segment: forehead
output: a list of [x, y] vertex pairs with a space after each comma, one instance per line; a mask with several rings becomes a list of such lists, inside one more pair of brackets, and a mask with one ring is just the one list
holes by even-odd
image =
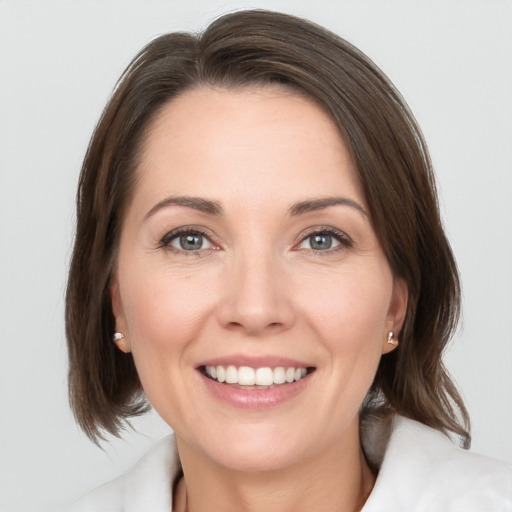
[[190, 90], [169, 102], [158, 114], [147, 132], [140, 159], [137, 188], [145, 194], [155, 196], [154, 200], [163, 195], [198, 195], [218, 199], [227, 195], [253, 201], [271, 196], [276, 200], [288, 200], [290, 194], [314, 196], [331, 195], [342, 192], [354, 195], [362, 200], [353, 164], [350, 155], [335, 123], [316, 103], [286, 88], [276, 87], [255, 87], [239, 89], [225, 89], [202, 87]]

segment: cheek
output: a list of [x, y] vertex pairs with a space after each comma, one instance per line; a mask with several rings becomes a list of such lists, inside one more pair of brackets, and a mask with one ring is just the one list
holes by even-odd
[[378, 264], [375, 269], [370, 268], [362, 269], [354, 268], [338, 274], [333, 273], [321, 282], [316, 282], [309, 292], [304, 295], [304, 301], [310, 314], [311, 321], [315, 323], [331, 341], [340, 340], [336, 345], [341, 350], [359, 350], [376, 346], [380, 349], [385, 330], [392, 292], [392, 276], [387, 268], [381, 269]]
[[353, 267], [349, 271], [332, 275], [316, 287], [317, 293], [308, 293], [310, 299], [307, 303], [309, 323], [314, 329], [326, 351], [326, 356], [329, 360], [325, 367], [337, 390], [330, 398], [328, 407], [333, 411], [357, 410], [373, 381], [381, 358], [387, 323], [393, 283], [391, 274], [387, 267], [380, 264], [363, 268]]
[[165, 360], [180, 358], [184, 347], [195, 339], [201, 330], [208, 312], [212, 307], [212, 295], [203, 287], [199, 287], [193, 278], [169, 273], [164, 270], [160, 272], [153, 270], [135, 269], [126, 273], [121, 287], [122, 305], [126, 320], [132, 351], [139, 373], [142, 374], [145, 368], [160, 367]]
[[193, 279], [181, 276], [169, 276], [167, 272], [143, 272], [127, 272], [121, 291], [128, 333], [131, 344], [131, 350], [140, 380], [145, 393], [150, 403], [170, 425], [179, 424], [179, 419], [191, 413], [182, 397], [194, 396], [189, 384], [193, 366], [190, 359], [190, 347], [194, 345], [202, 330], [212, 302], [211, 294], [205, 293], [204, 288], [197, 287]]

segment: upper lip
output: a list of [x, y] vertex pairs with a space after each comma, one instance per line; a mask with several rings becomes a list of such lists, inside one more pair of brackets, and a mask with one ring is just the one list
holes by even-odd
[[309, 363], [286, 357], [275, 355], [255, 355], [233, 354], [234, 355], [223, 356], [209, 359], [200, 362], [196, 367], [211, 366], [229, 366], [231, 365], [236, 367], [245, 366], [253, 368], [272, 367], [272, 368], [281, 367], [307, 368], [315, 366]]

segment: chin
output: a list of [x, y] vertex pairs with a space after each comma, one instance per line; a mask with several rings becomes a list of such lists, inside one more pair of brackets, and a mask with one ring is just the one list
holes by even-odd
[[301, 436], [299, 432], [294, 434], [278, 425], [256, 425], [238, 425], [234, 428], [224, 429], [224, 432], [211, 438], [210, 446], [203, 446], [202, 449], [209, 458], [216, 463], [228, 469], [243, 472], [261, 472], [278, 470], [292, 466], [303, 459], [308, 445], [307, 441], [309, 437], [305, 431]]
[[297, 453], [287, 453], [277, 447], [274, 449], [268, 445], [264, 450], [259, 450], [252, 447], [245, 447], [241, 446], [231, 448], [220, 453], [214, 453], [216, 463], [224, 467], [233, 471], [249, 473], [262, 472], [269, 472], [282, 470], [285, 468], [294, 466], [300, 459]]

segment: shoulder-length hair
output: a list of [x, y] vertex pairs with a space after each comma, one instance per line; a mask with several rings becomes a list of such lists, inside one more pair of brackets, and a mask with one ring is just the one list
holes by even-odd
[[383, 357], [364, 405], [381, 405], [439, 430], [457, 434], [469, 446], [468, 415], [461, 398], [442, 363], [442, 353], [457, 324], [460, 301], [460, 287], [456, 264], [442, 227], [432, 166], [422, 133], [401, 95], [371, 60], [343, 39], [308, 21], [280, 13], [257, 10], [232, 13], [215, 20], [202, 34], [172, 33], [159, 37], [146, 46], [125, 70], [93, 134], [80, 175], [77, 199], [77, 226], [66, 297], [66, 330], [69, 352], [69, 389], [72, 408], [80, 426], [95, 442], [102, 438], [105, 431], [117, 436], [127, 420], [149, 409], [131, 355], [122, 354], [111, 341], [115, 325], [109, 291], [115, 265], [123, 214], [133, 191], [139, 154], [149, 126], [162, 107], [183, 92], [201, 85], [230, 88], [275, 84], [289, 87], [319, 104], [334, 120], [351, 154], [369, 209], [372, 224], [394, 275], [405, 280], [409, 291], [408, 307], [398, 349]]

